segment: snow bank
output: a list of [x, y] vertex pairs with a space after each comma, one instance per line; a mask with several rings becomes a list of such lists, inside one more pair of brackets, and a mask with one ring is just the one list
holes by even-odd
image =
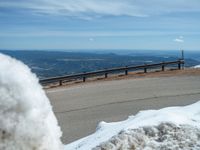
[[200, 68], [200, 65], [197, 65], [192, 68]]
[[92, 149], [95, 150], [146, 150], [162, 150], [160, 149], [168, 150], [166, 149], [175, 150], [179, 150], [200, 149], [200, 129], [194, 127], [189, 125], [182, 125], [178, 126], [172, 123], [162, 123], [157, 126], [148, 126], [142, 127], [135, 129], [130, 129], [126, 131], [123, 131], [117, 135], [113, 137], [108, 141], [107, 141]]
[[97, 128], [97, 131], [93, 134], [89, 136], [74, 142], [65, 146], [65, 150], [112, 150], [123, 149], [121, 150], [134, 149], [138, 150], [141, 149], [149, 150], [170, 149], [200, 149], [200, 102], [183, 107], [171, 107], [158, 110], [153, 110], [143, 111], [134, 116], [129, 117], [127, 120], [121, 122], [109, 123], [101, 122]]
[[22, 63], [16, 60], [2, 54], [0, 54], [0, 149], [3, 150], [59, 150], [63, 149], [63, 145], [61, 143], [60, 138], [62, 134], [59, 127], [56, 119], [52, 111], [52, 108], [47, 97], [42, 89], [42, 87], [38, 84], [38, 80], [35, 75], [32, 74], [29, 68]]

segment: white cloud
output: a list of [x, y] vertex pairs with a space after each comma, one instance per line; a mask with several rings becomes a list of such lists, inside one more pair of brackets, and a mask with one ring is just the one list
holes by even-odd
[[174, 39], [174, 42], [183, 43], [184, 43], [184, 37], [182, 36], [177, 37], [179, 38]]
[[11, 7], [16, 8], [20, 8], [29, 9], [32, 11], [36, 13], [40, 13], [54, 15], [59, 15], [72, 16], [84, 18], [87, 16], [95, 17], [107, 15], [118, 16], [122, 15], [133, 16], [144, 16], [143, 14], [139, 12], [138, 8], [132, 4], [133, 3], [129, 0], [123, 0], [125, 1], [119, 0], [115, 0], [114, 2], [111, 0], [100, 0], [102, 1], [96, 0], [38, 0], [32, 1], [32, 0], [28, 2], [24, 0], [20, 0], [22, 1], [20, 3], [13, 0], [5, 2], [0, 2], [0, 7], [4, 7], [11, 8]]
[[96, 17], [108, 15], [115, 16], [125, 15], [130, 16], [137, 16], [141, 17], [158, 14], [177, 12], [181, 12], [185, 11], [187, 12], [196, 11], [200, 11], [200, 0], [167, 0], [169, 1], [163, 0], [153, 0], [149, 1], [145, 0], [114, 0], [116, 1], [110, 0], [28, 0], [30, 1], [24, 0], [20, 0], [20, 2], [15, 0], [8, 0], [6, 1], [0, 1], [0, 7], [14, 8], [27, 9], [35, 13], [38, 13], [54, 15], [62, 15], [69, 16], [78, 17], [86, 19], [88, 18], [90, 19]]
[[179, 39], [174, 39], [175, 42], [183, 43], [184, 41], [185, 40]]

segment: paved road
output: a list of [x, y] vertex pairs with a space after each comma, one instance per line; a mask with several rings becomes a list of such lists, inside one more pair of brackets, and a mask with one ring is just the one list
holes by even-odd
[[109, 81], [84, 84], [63, 89], [55, 89], [47, 90], [47, 95], [50, 99], [53, 106], [53, 109], [57, 117], [63, 132], [63, 137], [62, 139], [64, 143], [69, 143], [80, 138], [88, 135], [94, 132], [96, 127], [99, 122], [103, 120], [109, 122], [123, 120], [127, 118], [128, 116], [136, 114], [138, 111], [148, 109], [158, 109], [163, 107], [181, 105], [185, 105], [193, 103], [200, 99], [200, 76], [181, 76], [179, 77], [167, 77], [155, 78], [135, 79], [131, 79], [115, 81]]

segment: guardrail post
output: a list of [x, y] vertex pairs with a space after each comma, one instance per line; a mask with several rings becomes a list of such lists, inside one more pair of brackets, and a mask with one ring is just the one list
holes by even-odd
[[59, 80], [59, 86], [62, 86], [62, 80]]
[[84, 75], [83, 80], [84, 83], [86, 81], [86, 77]]
[[125, 75], [128, 75], [128, 70], [125, 70]]
[[181, 61], [179, 61], [178, 64], [178, 68], [180, 71], [181, 67]]
[[127, 69], [125, 71], [125, 75], [128, 75], [128, 67], [126, 66]]
[[108, 77], [108, 73], [105, 73], [105, 78], [107, 78]]
[[162, 67], [162, 71], [165, 71], [165, 63], [163, 61]]
[[[147, 73], [147, 68], [148, 67], [144, 67], [144, 73]], [[146, 66], [146, 64], [144, 65]]]

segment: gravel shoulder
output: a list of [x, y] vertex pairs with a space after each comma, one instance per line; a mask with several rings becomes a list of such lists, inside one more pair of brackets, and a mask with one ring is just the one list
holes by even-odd
[[180, 106], [190, 104], [200, 100], [200, 69], [186, 69], [188, 70], [159, 72], [143, 74], [131, 74], [126, 77], [122, 76], [118, 77], [114, 77], [101, 81], [97, 80], [88, 82], [83, 84], [74, 84], [67, 87], [55, 88], [47, 89], [46, 92], [53, 106], [53, 108], [63, 132], [63, 136], [62, 139], [64, 143], [69, 143], [73, 141], [86, 136], [94, 132], [98, 122], [103, 120], [108, 122], [124, 120], [129, 116], [135, 114], [139, 111], [149, 109], [157, 109], [170, 106]]

